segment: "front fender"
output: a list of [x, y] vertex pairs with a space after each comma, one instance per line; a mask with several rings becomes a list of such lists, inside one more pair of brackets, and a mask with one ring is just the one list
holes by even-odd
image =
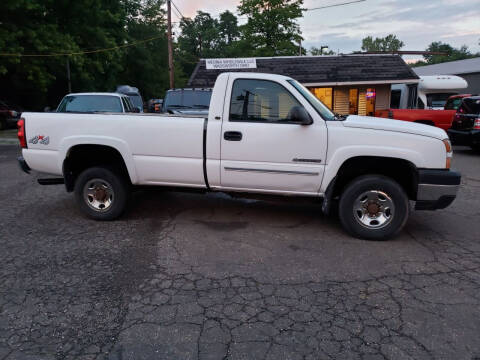
[[[440, 163], [432, 162], [429, 156], [414, 148], [413, 149], [382, 146], [346, 146], [336, 150], [328, 160], [324, 176], [322, 183], [321, 192], [325, 193], [328, 186], [338, 173], [341, 166], [348, 160], [355, 157], [379, 157], [400, 159], [410, 162], [418, 168], [443, 168], [446, 163]], [[432, 139], [439, 143], [439, 151], [443, 150], [440, 145], [444, 146], [439, 140]]]

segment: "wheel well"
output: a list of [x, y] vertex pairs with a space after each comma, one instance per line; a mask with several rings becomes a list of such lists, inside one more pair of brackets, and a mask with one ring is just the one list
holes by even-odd
[[130, 180], [124, 160], [121, 154], [113, 147], [102, 145], [96, 145], [85, 144], [81, 145], [77, 145], [70, 148], [63, 163], [63, 173], [67, 190], [70, 192], [74, 190], [75, 183], [76, 179], [81, 172], [86, 169], [94, 166], [107, 165], [111, 167], [120, 173], [126, 176], [127, 179]]
[[399, 183], [403, 188], [410, 199], [415, 200], [418, 180], [418, 176], [415, 165], [406, 160], [396, 158], [365, 156], [349, 158], [343, 163], [338, 172], [336, 178], [332, 195], [334, 198], [340, 195], [347, 184], [355, 178], [359, 176], [370, 174], [380, 174], [391, 178]]
[[413, 122], [418, 123], [419, 123], [432, 126], [435, 126], [435, 123], [433, 121], [429, 120], [417, 120]]

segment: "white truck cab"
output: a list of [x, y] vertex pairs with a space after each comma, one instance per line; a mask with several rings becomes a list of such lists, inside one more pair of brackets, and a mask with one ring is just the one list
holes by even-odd
[[147, 114], [59, 114], [25, 113], [19, 123], [19, 137], [23, 149], [20, 164], [26, 172], [31, 169], [58, 176], [54, 178], [39, 180], [42, 184], [64, 183], [68, 191], [74, 191], [79, 206], [90, 217], [100, 220], [110, 220], [122, 215], [127, 205], [128, 195], [132, 186], [147, 185], [232, 193], [266, 194], [323, 200], [322, 210], [328, 214], [332, 201], [338, 201], [340, 219], [345, 229], [355, 237], [380, 240], [390, 238], [400, 231], [406, 222], [410, 211], [409, 201], [415, 201], [417, 209], [437, 209], [446, 207], [454, 200], [460, 181], [460, 174], [449, 170], [452, 156], [452, 150], [445, 131], [429, 126], [388, 119], [356, 116], [336, 116], [303, 86], [289, 77], [271, 74], [239, 72], [219, 74], [213, 90], [208, 117]]

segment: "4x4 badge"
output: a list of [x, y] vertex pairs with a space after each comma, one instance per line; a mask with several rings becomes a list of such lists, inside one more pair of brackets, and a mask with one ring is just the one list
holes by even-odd
[[36, 136], [31, 138], [28, 142], [34, 144], [41, 143], [39, 144], [48, 145], [49, 143], [49, 136], [39, 135]]

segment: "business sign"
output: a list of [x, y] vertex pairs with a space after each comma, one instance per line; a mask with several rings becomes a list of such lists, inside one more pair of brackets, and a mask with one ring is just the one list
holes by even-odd
[[256, 58], [220, 58], [216, 59], [206, 59], [206, 70], [230, 69], [246, 69], [257, 68], [256, 63]]
[[366, 98], [368, 99], [372, 99], [376, 97], [376, 93], [375, 89], [368, 88], [366, 91]]

